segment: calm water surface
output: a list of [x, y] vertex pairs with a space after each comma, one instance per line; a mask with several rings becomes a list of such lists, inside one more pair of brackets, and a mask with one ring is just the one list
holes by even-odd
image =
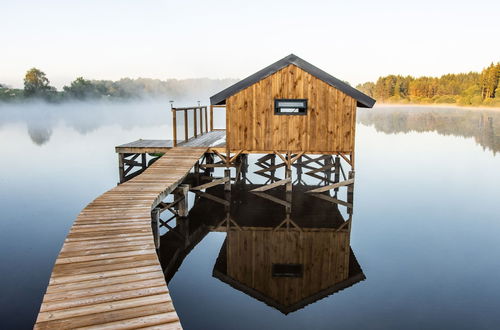
[[[497, 329], [500, 324], [500, 245], [498, 241], [500, 234], [500, 112], [420, 108], [377, 108], [360, 113], [357, 131], [356, 179], [352, 228], [347, 245], [339, 240], [338, 251], [345, 251], [350, 264], [328, 263], [338, 257], [334, 248], [320, 262], [302, 258], [300, 287], [291, 285], [279, 294], [269, 273], [269, 262], [247, 263], [242, 251], [237, 259], [232, 252], [245, 247], [245, 237], [206, 229], [226, 213], [225, 207], [196, 204], [190, 218], [190, 231], [198, 230], [189, 249], [176, 249], [174, 231], [162, 237], [161, 258], [177, 311], [186, 329], [358, 329], [443, 328], [468, 329]], [[2, 213], [0, 224], [0, 329], [20, 329], [32, 327], [57, 254], [75, 217], [88, 202], [117, 183], [117, 160], [113, 146], [140, 138], [162, 139], [170, 137], [170, 112], [165, 104], [148, 102], [132, 104], [77, 104], [61, 106], [34, 105], [21, 107], [0, 106], [0, 141], [3, 157], [0, 181], [0, 202]], [[344, 209], [300, 194], [298, 188], [292, 197], [291, 219], [315, 233], [289, 239], [301, 245], [292, 255], [303, 254], [326, 239], [324, 246], [336, 240], [330, 229], [347, 215]], [[285, 208], [263, 199], [253, 201], [245, 191], [231, 193], [231, 217], [248, 227], [266, 227], [267, 222], [275, 224], [286, 216]], [[253, 237], [264, 256], [275, 250], [289, 250], [286, 241], [264, 230], [254, 230]], [[213, 206], [211, 216], [205, 216], [202, 210]]]

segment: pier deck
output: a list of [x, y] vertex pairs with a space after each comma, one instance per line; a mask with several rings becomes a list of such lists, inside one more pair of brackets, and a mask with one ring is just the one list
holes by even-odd
[[[174, 147], [174, 142], [171, 140], [147, 140], [141, 139], [136, 141], [117, 146], [115, 149], [117, 153], [163, 153]], [[226, 134], [226, 130], [213, 130], [191, 139], [177, 143], [177, 147], [182, 147], [186, 148], [195, 147], [204, 147], [225, 148], [226, 144], [225, 140]]]
[[164, 150], [166, 154], [149, 167], [141, 174], [101, 195], [82, 210], [72, 227], [57, 258], [43, 302], [35, 325], [35, 329], [78, 328], [83, 327], [105, 329], [124, 329], [150, 327], [172, 329], [182, 328], [171, 299], [157, 255], [152, 234], [151, 219], [151, 211], [182, 182], [194, 165], [207, 150], [207, 147], [192, 147], [185, 145]]

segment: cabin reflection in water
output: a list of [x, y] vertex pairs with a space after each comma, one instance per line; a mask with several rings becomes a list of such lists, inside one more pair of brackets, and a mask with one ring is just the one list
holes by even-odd
[[212, 187], [198, 197], [189, 213], [189, 217], [179, 220], [179, 224], [162, 237], [159, 255], [167, 280], [171, 279], [187, 254], [210, 231], [226, 232], [227, 236], [222, 246], [213, 269], [213, 276], [233, 287], [275, 308], [284, 314], [288, 314], [366, 279], [350, 247], [350, 238], [352, 210], [347, 213], [347, 220], [344, 219], [336, 203], [304, 193], [312, 187], [299, 185], [294, 186], [292, 194], [281, 191], [270, 191], [265, 194], [250, 192], [256, 185], [243, 184], [232, 186], [231, 194], [224, 191], [222, 186]]

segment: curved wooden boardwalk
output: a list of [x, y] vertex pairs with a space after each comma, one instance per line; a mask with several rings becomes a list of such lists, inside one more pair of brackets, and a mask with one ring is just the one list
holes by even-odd
[[169, 294], [157, 256], [152, 236], [151, 221], [151, 210], [176, 188], [208, 148], [173, 148], [139, 176], [110, 190], [97, 198], [82, 211], [74, 223], [57, 258], [43, 302], [34, 329], [50, 329], [73, 328], [126, 329], [139, 328], [180, 329], [181, 325]]

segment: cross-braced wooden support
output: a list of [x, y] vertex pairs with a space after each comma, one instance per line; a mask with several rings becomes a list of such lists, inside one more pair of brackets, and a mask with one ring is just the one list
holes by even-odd
[[[274, 150], [274, 154], [270, 154], [262, 157], [258, 159], [257, 164], [261, 169], [254, 172], [255, 173], [265, 177], [269, 180], [261, 187], [251, 190], [255, 192], [260, 192], [268, 190], [278, 186], [285, 185], [285, 189], [288, 193], [292, 191], [292, 173], [291, 169], [294, 162], [301, 158], [304, 153], [302, 152], [298, 154], [291, 154], [290, 151], [284, 154]], [[276, 178], [275, 173], [276, 169], [280, 168], [285, 167], [285, 179], [280, 180]], [[284, 163], [276, 164], [274, 163], [277, 155]], [[270, 174], [264, 173], [266, 172], [270, 172]]]
[[[168, 224], [175, 219], [177, 221], [185, 219], [188, 215], [188, 199], [189, 185], [185, 184], [181, 184], [172, 192], [173, 198], [173, 202], [161, 202], [153, 209], [151, 213], [152, 223], [152, 227], [155, 245], [157, 250], [160, 246], [160, 228], [163, 227], [167, 228], [169, 231], [174, 229]], [[171, 215], [167, 220], [161, 219], [161, 214], [166, 211], [169, 211]]]
[[157, 160], [160, 156], [151, 156], [149, 162], [147, 159], [148, 157], [146, 153], [118, 153], [119, 167], [119, 183], [125, 182], [140, 174], [149, 166]]

